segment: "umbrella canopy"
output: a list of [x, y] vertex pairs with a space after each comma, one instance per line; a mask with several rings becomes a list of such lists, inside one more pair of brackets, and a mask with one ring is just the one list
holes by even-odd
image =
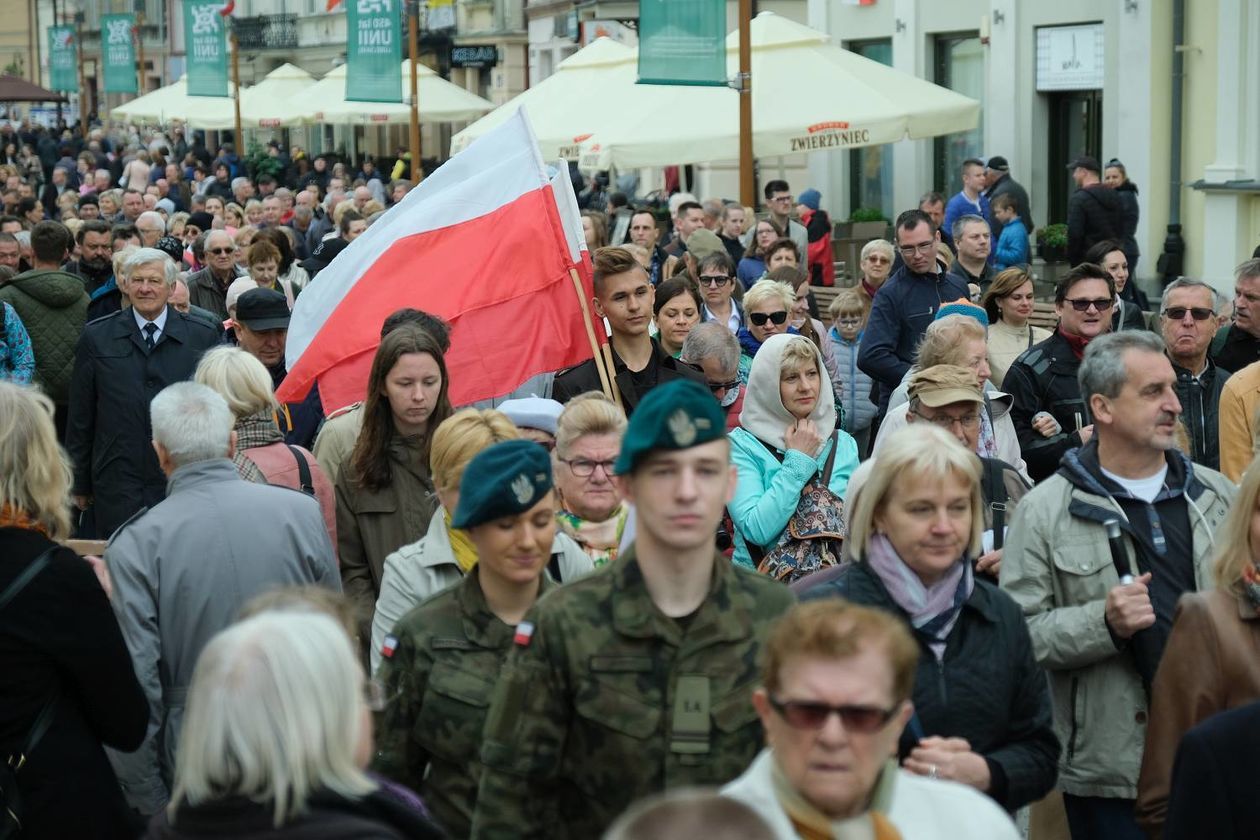
[[[345, 99], [346, 66], [342, 65], [332, 70], [321, 80], [299, 92], [287, 103], [279, 103], [274, 116], [279, 125], [316, 124], [407, 124], [410, 120], [409, 87], [410, 61], [405, 59], [402, 64], [404, 103], [384, 103], [349, 101]], [[421, 63], [418, 68], [419, 119], [423, 123], [453, 122], [474, 119], [494, 108], [492, 103], [444, 79]]]
[[66, 101], [62, 95], [44, 88], [20, 77], [6, 74], [0, 76], [0, 102], [16, 102], [20, 101], [35, 102], [46, 102]]
[[[868, 146], [966, 131], [979, 124], [980, 102], [833, 45], [827, 34], [765, 11], [751, 22], [754, 154], [759, 157]], [[738, 93], [732, 89], [678, 86], [634, 85], [631, 90], [603, 94], [620, 99], [618, 112], [583, 143], [582, 166], [593, 169], [622, 168], [739, 159]], [[738, 32], [727, 39], [728, 72], [737, 73]]]
[[241, 118], [243, 127], [277, 127], [284, 125], [283, 118], [288, 109], [286, 103], [298, 96], [303, 91], [316, 83], [315, 77], [291, 63], [285, 63], [268, 74], [257, 84], [242, 91], [241, 100]]
[[578, 159], [580, 142], [595, 131], [598, 125], [624, 107], [617, 93], [633, 88], [636, 77], [637, 50], [603, 36], [560, 63], [553, 74], [453, 136], [451, 154], [459, 152], [474, 140], [510, 118], [522, 107], [526, 107], [544, 159]]
[[[187, 92], [186, 76], [182, 76], [175, 82], [110, 110], [111, 118], [137, 122], [167, 123], [174, 120], [180, 120], [193, 128], [216, 129], [231, 128], [234, 124], [234, 102], [231, 96], [221, 97], [190, 96]], [[234, 89], [229, 82], [229, 94]]]

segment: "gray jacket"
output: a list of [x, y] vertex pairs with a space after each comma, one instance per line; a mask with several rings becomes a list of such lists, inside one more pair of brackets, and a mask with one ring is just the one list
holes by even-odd
[[[460, 581], [464, 576], [456, 560], [445, 521], [444, 510], [439, 507], [435, 512], [424, 537], [389, 554], [385, 559], [380, 593], [376, 603], [371, 632], [370, 665], [374, 675], [380, 665], [382, 644], [385, 638], [404, 615], [424, 601]], [[557, 530], [552, 546], [552, 556], [558, 560], [560, 582], [567, 583], [592, 572], [594, 568], [593, 561], [575, 541]]]
[[[1010, 524], [1000, 574], [1000, 586], [1020, 604], [1027, 619], [1035, 657], [1050, 675], [1056, 734], [1063, 746], [1058, 786], [1072, 795], [1134, 799], [1146, 735], [1148, 703], [1142, 680], [1127, 650], [1118, 650], [1104, 619], [1107, 591], [1120, 584], [1102, 522], [1117, 518], [1127, 531], [1128, 521], [1120, 505], [1097, 486], [1081, 479], [1075, 450], [1064, 457], [1064, 467], [1030, 491], [1020, 503]], [[1192, 530], [1196, 588], [1201, 591], [1212, 586], [1211, 566], [1216, 534], [1236, 492], [1234, 485], [1218, 472], [1198, 465], [1191, 468], [1187, 458], [1184, 491]], [[1128, 535], [1131, 568], [1136, 568]]]
[[197, 658], [211, 637], [235, 621], [245, 603], [260, 593], [279, 587], [314, 583], [341, 590], [334, 553], [317, 500], [297, 490], [244, 481], [227, 458], [188, 464], [171, 473], [166, 500], [134, 517], [116, 531], [104, 554], [114, 587], [112, 604], [150, 708], [150, 723], [144, 744], [134, 754], [109, 753], [129, 803], [143, 814], [153, 815], [167, 803], [187, 690]]

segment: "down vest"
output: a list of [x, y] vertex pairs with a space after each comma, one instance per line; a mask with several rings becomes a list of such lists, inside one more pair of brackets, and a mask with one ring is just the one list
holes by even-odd
[[8, 303], [16, 310], [30, 337], [36, 365], [35, 380], [55, 403], [65, 405], [69, 398], [69, 385], [73, 370], [76, 344], [86, 322], [88, 297], [80, 278], [59, 270], [32, 270], [19, 275], [0, 288], [0, 302]]

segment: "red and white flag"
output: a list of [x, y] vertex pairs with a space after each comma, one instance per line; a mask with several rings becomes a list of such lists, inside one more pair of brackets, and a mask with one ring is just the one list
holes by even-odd
[[575, 365], [593, 356], [570, 270], [578, 270], [586, 302], [593, 296], [592, 281], [576, 204], [565, 167], [548, 171], [524, 111], [520, 112], [452, 158], [347, 247], [298, 297], [291, 319], [286, 348], [287, 375], [276, 395], [282, 402], [300, 401], [317, 380], [326, 411], [363, 399], [383, 320], [398, 308], [414, 307], [442, 317], [452, 325], [451, 349], [446, 358], [452, 403], [458, 405], [506, 394], [531, 376]]

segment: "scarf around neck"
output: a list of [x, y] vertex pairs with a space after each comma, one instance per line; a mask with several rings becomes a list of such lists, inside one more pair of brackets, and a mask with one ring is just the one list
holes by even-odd
[[896, 763], [888, 761], [876, 782], [866, 811], [851, 818], [833, 820], [817, 809], [795, 790], [783, 775], [775, 759], [771, 761], [771, 781], [775, 797], [802, 840], [857, 840], [901, 840], [901, 835], [885, 814], [891, 810], [897, 772]]
[[557, 513], [557, 522], [562, 532], [573, 538], [592, 559], [595, 567], [599, 568], [616, 560], [628, 513], [627, 506], [623, 502], [605, 521], [595, 522], [585, 520], [570, 511], [562, 510]]
[[31, 530], [41, 533], [44, 537], [49, 537], [49, 530], [44, 524], [31, 517], [27, 512], [9, 504], [4, 504], [0, 509], [0, 528], [9, 527], [25, 530]]
[[452, 514], [444, 509], [443, 516], [453, 554], [461, 572], [466, 575], [477, 563], [478, 557], [475, 545], [471, 541], [467, 530], [452, 528]]
[[1077, 360], [1082, 360], [1086, 347], [1090, 340], [1082, 336], [1071, 335], [1065, 332], [1060, 326], [1057, 331], [1060, 336], [1068, 344]]
[[961, 557], [940, 580], [931, 585], [925, 585], [900, 557], [887, 536], [881, 533], [873, 535], [870, 539], [865, 559], [897, 605], [907, 613], [914, 628], [929, 637], [929, 644], [938, 661], [943, 659], [947, 638], [955, 623], [963, 605], [971, 595], [974, 588], [974, 580], [969, 562]]

